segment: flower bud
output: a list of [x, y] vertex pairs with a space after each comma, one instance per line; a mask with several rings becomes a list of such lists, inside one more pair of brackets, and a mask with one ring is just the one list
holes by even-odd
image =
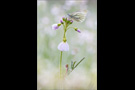
[[68, 68], [68, 64], [66, 64], [65, 67]]
[[75, 30], [76, 32], [78, 28], [74, 28]]
[[66, 20], [65, 17], [62, 17], [62, 20], [65, 21]]
[[70, 20], [70, 24], [74, 23], [73, 22], [73, 20]]
[[63, 24], [63, 20], [60, 20], [60, 23]]
[[68, 19], [67, 18], [67, 23], [70, 24], [74, 23], [73, 22], [72, 20]]
[[60, 24], [53, 24], [52, 27], [53, 30], [57, 30], [60, 26]]
[[77, 28], [77, 32], [81, 33], [82, 32], [78, 29]]
[[74, 28], [75, 30], [76, 31], [80, 33], [82, 32], [77, 28]]
[[59, 23], [58, 26], [61, 26], [61, 23]]
[[71, 20], [67, 19], [67, 23], [70, 23], [70, 21]]

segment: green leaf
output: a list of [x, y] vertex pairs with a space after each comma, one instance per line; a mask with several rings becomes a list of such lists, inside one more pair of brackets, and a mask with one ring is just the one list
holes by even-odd
[[76, 68], [85, 58], [86, 57], [83, 58], [78, 62], [74, 68]]
[[77, 66], [74, 66], [76, 62], [77, 61], [72, 62], [74, 61], [71, 61], [71, 70], [69, 70], [68, 75], [81, 63], [85, 58], [85, 57], [81, 59], [76, 65]]
[[73, 65], [73, 61], [71, 61], [71, 69], [73, 70], [74, 69]]
[[77, 61], [74, 61], [73, 66], [74, 67], [76, 62]]

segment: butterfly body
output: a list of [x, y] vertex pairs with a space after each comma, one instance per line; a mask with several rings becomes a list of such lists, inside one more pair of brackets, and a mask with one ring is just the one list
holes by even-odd
[[69, 19], [75, 20], [75, 21], [79, 22], [83, 22], [85, 19], [87, 12], [86, 10], [81, 12], [76, 12], [69, 14], [67, 14]]

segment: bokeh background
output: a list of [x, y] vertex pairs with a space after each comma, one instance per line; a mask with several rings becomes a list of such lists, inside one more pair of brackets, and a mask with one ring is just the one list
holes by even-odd
[[69, 75], [66, 81], [66, 83], [64, 83], [64, 89], [77, 90], [84, 89], [93, 90], [97, 90], [97, 0], [38, 0], [37, 3], [37, 55], [37, 82], [38, 90], [53, 90], [58, 89], [57, 84], [58, 86], [57, 79], [58, 81], [59, 67], [60, 52], [57, 48], [58, 44], [62, 41], [63, 35], [63, 29], [62, 27], [57, 30], [52, 30], [51, 26], [54, 24], [59, 23], [61, 18], [67, 14], [68, 12], [70, 13], [78, 11], [87, 9], [88, 13], [84, 22], [80, 23], [74, 21], [72, 25], [71, 26], [77, 27], [81, 30], [81, 34], [71, 29], [68, 30], [66, 35], [68, 44], [70, 48], [68, 52], [64, 52], [63, 54], [62, 67], [64, 74], [66, 69], [64, 65], [69, 64], [70, 67], [71, 60], [75, 60], [78, 61], [85, 57], [84, 61]]

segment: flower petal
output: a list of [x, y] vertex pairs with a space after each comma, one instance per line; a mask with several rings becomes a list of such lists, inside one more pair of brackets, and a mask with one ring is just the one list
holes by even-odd
[[57, 25], [59, 24], [53, 24], [52, 27], [53, 30], [57, 30], [60, 26]]
[[67, 42], [61, 42], [58, 46], [58, 50], [63, 51], [69, 51], [69, 46]]

